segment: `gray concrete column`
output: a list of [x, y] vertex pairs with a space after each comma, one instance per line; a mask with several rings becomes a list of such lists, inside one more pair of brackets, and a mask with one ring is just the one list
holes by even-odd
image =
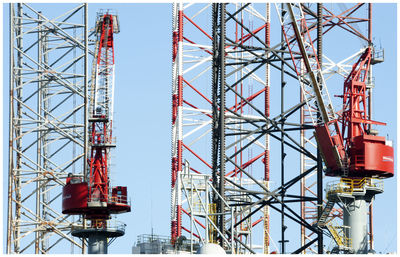
[[346, 201], [346, 208], [343, 209], [343, 226], [349, 226], [350, 228], [346, 230], [346, 235], [352, 242], [352, 248], [356, 254], [368, 254], [368, 245], [367, 216], [368, 212], [367, 211], [368, 203], [363, 197], [354, 199], [356, 200], [348, 199]]
[[107, 237], [103, 235], [93, 233], [89, 235], [88, 240], [88, 254], [107, 254], [108, 246]]

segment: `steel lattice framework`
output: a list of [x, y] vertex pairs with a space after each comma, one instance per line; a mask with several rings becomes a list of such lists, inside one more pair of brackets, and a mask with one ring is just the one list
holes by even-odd
[[82, 241], [75, 239], [71, 236], [71, 227], [76, 223], [70, 216], [61, 214], [61, 189], [69, 172], [83, 177], [87, 164], [84, 160], [87, 153], [87, 98], [89, 45], [88, 36], [87, 4], [75, 5], [58, 16], [53, 18], [35, 9], [33, 4], [10, 4], [10, 94], [9, 161], [7, 244], [7, 253], [48, 253], [60, 244], [70, 243], [71, 247], [84, 248]]
[[[174, 241], [185, 232], [203, 241], [225, 244], [230, 238], [235, 238], [235, 253], [254, 252], [259, 246], [253, 244], [254, 238], [262, 238], [262, 248], [265, 254], [273, 251], [303, 253], [322, 253], [326, 251], [323, 246], [324, 232], [314, 226], [324, 204], [322, 163], [313, 134], [311, 116], [300, 90], [289, 89], [287, 84], [298, 85], [297, 78], [283, 34], [279, 37], [271, 24], [271, 12], [276, 8], [267, 4], [189, 4], [175, 3], [173, 9], [172, 142], [172, 161], [171, 236]], [[353, 63], [371, 42], [371, 4], [326, 6], [319, 4], [301, 4], [306, 17], [312, 41], [315, 45], [323, 74], [329, 86], [342, 90], [342, 79], [347, 76]], [[179, 180], [183, 167], [193, 174], [211, 174], [214, 192], [207, 197], [211, 200], [207, 215], [219, 217], [213, 220], [195, 214], [196, 202], [181, 191], [191, 186]], [[350, 40], [352, 53], [336, 58], [328, 58], [329, 53], [334, 53], [335, 47], [326, 47], [322, 53], [322, 38], [333, 33], [345, 33], [361, 41]], [[291, 246], [289, 251], [285, 249], [289, 233], [299, 233], [300, 245]], [[342, 216], [342, 209], [332, 209], [331, 219]], [[203, 225], [213, 221], [218, 229], [214, 237], [210, 227]], [[270, 99], [272, 84], [276, 87], [275, 98], [280, 95], [280, 99]], [[293, 171], [291, 162], [298, 162], [300, 153], [299, 171]], [[270, 220], [280, 221], [277, 229], [270, 226]], [[235, 210], [232, 218], [227, 211], [227, 205]], [[367, 24], [366, 35], [358, 27]], [[233, 236], [224, 229], [235, 227]], [[272, 73], [280, 77], [280, 81], [272, 79]], [[271, 146], [281, 150], [270, 153]], [[272, 107], [271, 101], [281, 108]], [[279, 239], [280, 251], [276, 244]], [[278, 12], [280, 4], [276, 4]]]

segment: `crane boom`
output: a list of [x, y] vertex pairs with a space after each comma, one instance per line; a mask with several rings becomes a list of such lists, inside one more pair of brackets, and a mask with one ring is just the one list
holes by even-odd
[[[346, 174], [347, 162], [343, 141], [337, 119], [321, 69], [314, 46], [313, 45], [302, 9], [299, 3], [286, 3], [281, 11], [277, 4], [275, 5], [279, 14], [283, 33], [294, 65], [295, 70], [302, 87], [302, 91], [315, 129], [316, 138], [322, 149], [323, 159], [328, 167], [342, 170]], [[291, 5], [296, 5], [295, 12]], [[305, 71], [301, 68], [302, 63], [305, 67]], [[295, 58], [300, 54], [301, 58]], [[287, 15], [282, 16], [283, 12]]]

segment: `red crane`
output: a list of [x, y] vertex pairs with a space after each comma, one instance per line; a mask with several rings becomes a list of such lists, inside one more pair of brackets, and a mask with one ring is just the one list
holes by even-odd
[[[372, 47], [367, 47], [357, 62], [353, 65], [352, 70], [344, 82], [343, 99], [343, 113], [338, 116], [334, 111], [312, 41], [308, 30], [306, 21], [300, 9], [295, 14], [290, 4], [287, 4], [290, 20], [285, 22], [281, 19], [282, 27], [297, 75], [302, 84], [302, 89], [314, 123], [316, 139], [320, 148], [326, 167], [326, 175], [333, 176], [358, 178], [371, 177], [385, 178], [394, 176], [394, 155], [391, 143], [371, 129], [371, 125], [387, 125], [384, 123], [370, 120], [367, 113], [367, 76], [373, 56]], [[299, 53], [302, 58], [295, 58]], [[305, 69], [302, 69], [301, 63], [304, 64]], [[342, 122], [342, 129], [338, 124]]]
[[[377, 132], [371, 129], [371, 125], [387, 125], [384, 123], [370, 120], [367, 111], [368, 106], [367, 97], [367, 76], [373, 57], [373, 50], [368, 46], [357, 62], [353, 65], [352, 70], [344, 82], [343, 97], [343, 112], [339, 120], [342, 124], [342, 136], [344, 144], [344, 148], [348, 157], [348, 177], [392, 177], [394, 170], [394, 155], [392, 146], [383, 136], [377, 136]], [[340, 175], [339, 169], [333, 166], [328, 170], [327, 175], [335, 176]]]
[[88, 175], [84, 180], [71, 174], [67, 179], [63, 190], [62, 213], [76, 215], [84, 215], [85, 219], [90, 220], [90, 228], [107, 228], [107, 221], [111, 214], [117, 214], [126, 212], [130, 212], [131, 207], [127, 197], [127, 188], [120, 186], [110, 187], [110, 150], [115, 147], [112, 134], [114, 79], [114, 34], [119, 33], [119, 26], [117, 16], [108, 13], [99, 15], [96, 26], [97, 40], [95, 54], [94, 73], [92, 77], [92, 87], [90, 91], [89, 117], [88, 121], [89, 127], [89, 138], [88, 143], [89, 149], [87, 158], [88, 168]]

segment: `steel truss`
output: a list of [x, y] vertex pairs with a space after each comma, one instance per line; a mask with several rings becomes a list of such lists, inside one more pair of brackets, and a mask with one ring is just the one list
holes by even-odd
[[[61, 189], [69, 173], [83, 176], [86, 169], [87, 143], [87, 98], [89, 45], [88, 36], [87, 4], [76, 5], [53, 19], [34, 8], [35, 4], [10, 4], [10, 110], [9, 133], [9, 171], [8, 192], [7, 253], [50, 253], [60, 245], [71, 244], [71, 252], [75, 248], [83, 251], [84, 244], [71, 236], [71, 229], [76, 222], [70, 216], [61, 214]], [[61, 250], [65, 252], [65, 247]]]
[[[223, 245], [227, 250], [230, 245], [225, 242], [234, 239], [234, 253], [253, 253], [262, 249], [265, 254], [274, 251], [300, 253], [322, 253], [327, 250], [323, 242], [326, 233], [314, 225], [324, 206], [322, 162], [317, 151], [308, 108], [304, 108], [305, 103], [300, 90], [293, 90], [298, 80], [283, 35], [271, 37], [271, 12], [276, 8], [267, 4], [187, 4], [175, 3], [173, 7], [173, 33], [172, 130], [172, 164], [171, 235], [173, 241], [184, 235]], [[343, 30], [369, 44], [371, 36], [364, 36], [357, 27], [359, 23], [371, 24], [371, 17], [364, 18], [366, 12], [361, 11], [362, 4], [356, 4], [346, 8], [343, 4], [339, 10], [316, 4], [302, 4], [303, 9], [322, 65], [323, 74], [328, 84], [342, 90], [342, 83], [335, 82], [335, 77], [346, 77], [354, 62], [362, 52], [356, 45], [354, 52], [338, 61], [326, 55], [332, 48], [322, 54], [322, 39], [325, 34]], [[210, 239], [206, 216], [190, 211], [194, 201], [183, 190], [189, 186], [179, 179], [186, 160], [192, 174], [209, 174], [212, 178], [212, 186], [217, 191], [208, 195], [210, 205], [207, 213], [218, 217], [215, 221], [218, 230]], [[299, 246], [287, 241], [292, 234], [297, 234], [301, 240]], [[342, 217], [342, 209], [332, 209], [331, 218]], [[298, 159], [300, 153], [299, 171], [294, 171], [292, 162]], [[275, 97], [280, 94], [280, 99], [270, 99], [271, 90], [276, 90]], [[272, 73], [281, 77], [280, 81], [272, 79]], [[281, 151], [270, 152], [271, 146]], [[231, 225], [234, 229], [234, 235], [229, 234]], [[195, 231], [192, 224], [193, 220], [198, 226]], [[233, 219], [228, 213], [233, 208]], [[271, 100], [280, 107], [270, 105]], [[263, 238], [260, 246], [259, 242], [256, 238]], [[271, 220], [276, 222], [272, 227]]]

